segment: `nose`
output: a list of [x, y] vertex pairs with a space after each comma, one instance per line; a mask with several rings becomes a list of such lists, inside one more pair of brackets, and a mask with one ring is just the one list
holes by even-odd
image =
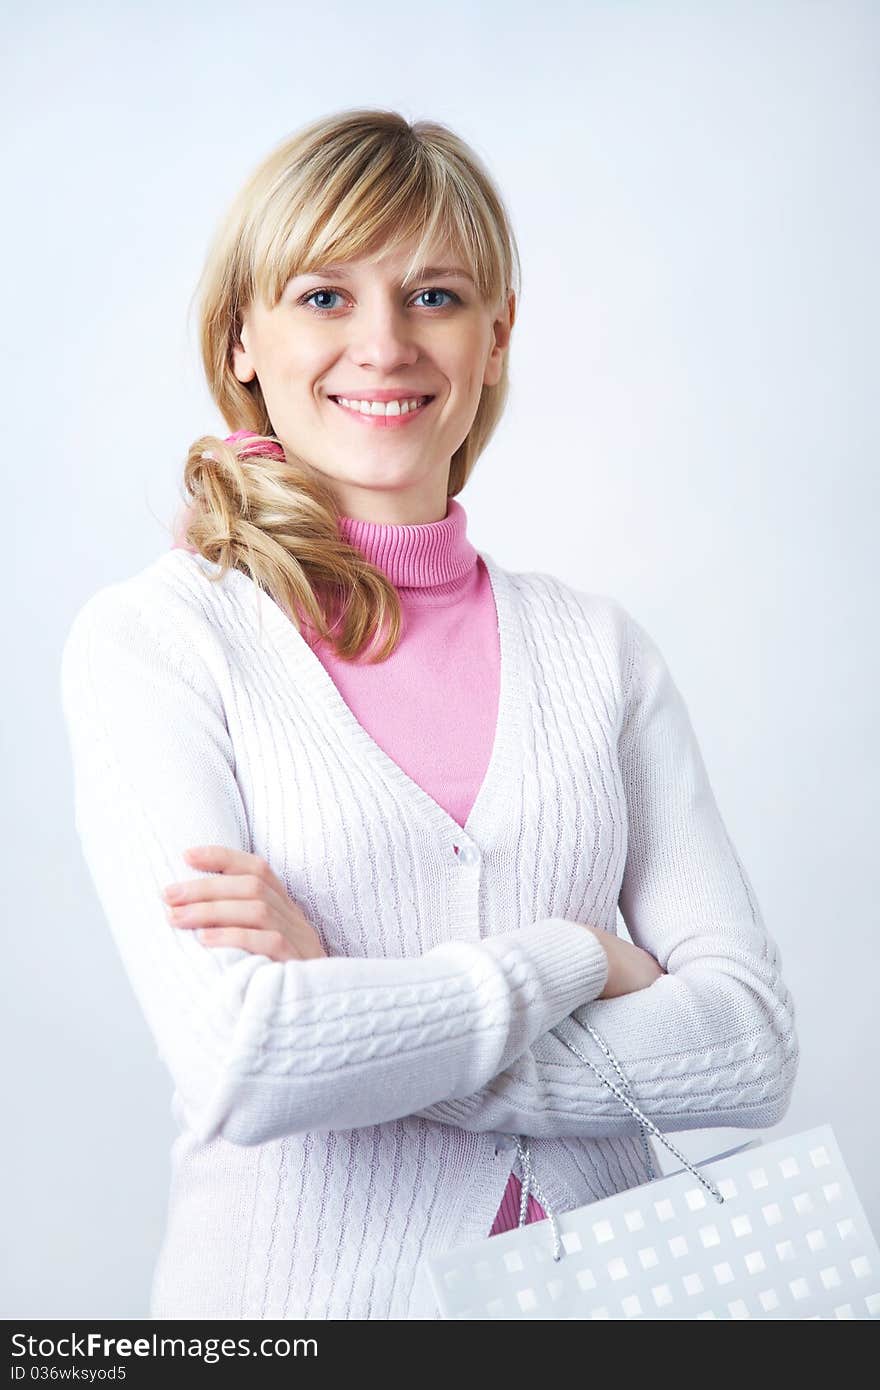
[[383, 303], [361, 308], [349, 321], [352, 325], [349, 357], [358, 367], [371, 368], [385, 376], [390, 376], [402, 366], [412, 364], [419, 359], [420, 348], [417, 338], [417, 326], [412, 319], [407, 317], [406, 310], [394, 305]]

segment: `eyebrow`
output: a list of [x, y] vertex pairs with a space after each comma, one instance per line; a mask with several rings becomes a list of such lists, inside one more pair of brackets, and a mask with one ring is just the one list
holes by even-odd
[[[416, 278], [441, 277], [453, 277], [464, 278], [475, 284], [473, 277], [466, 269], [459, 267], [424, 267], [417, 271]], [[349, 278], [350, 273], [343, 264], [318, 267], [309, 271], [300, 272], [300, 275], [317, 275], [321, 276], [332, 274], [342, 278]]]

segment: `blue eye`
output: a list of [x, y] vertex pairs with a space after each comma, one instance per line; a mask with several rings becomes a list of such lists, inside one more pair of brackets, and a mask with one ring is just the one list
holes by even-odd
[[[329, 289], [319, 289], [310, 293], [299, 302], [305, 304], [318, 295], [334, 295], [340, 292]], [[318, 308], [317, 313], [326, 313], [331, 311], [325, 308]]]
[[[317, 316], [325, 316], [333, 312], [331, 308], [309, 304], [315, 297], [321, 295], [329, 296], [340, 295], [342, 292], [327, 287], [323, 287], [310, 292], [298, 301], [301, 305], [309, 305]], [[460, 303], [459, 297], [452, 292], [440, 288], [432, 287], [420, 292], [416, 297], [418, 299], [425, 295], [444, 295], [453, 302]], [[436, 310], [448, 307], [446, 304], [436, 306], [428, 305], [423, 307]]]
[[[415, 297], [419, 298], [423, 295], [430, 294], [436, 294], [445, 295], [454, 300], [458, 298], [451, 292], [437, 288], [430, 288], [422, 291]], [[426, 306], [429, 307], [445, 307], [441, 305], [439, 306]]]

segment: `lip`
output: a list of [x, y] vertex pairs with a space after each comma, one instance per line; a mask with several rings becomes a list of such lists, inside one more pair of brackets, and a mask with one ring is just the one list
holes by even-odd
[[[436, 398], [431, 396], [426, 402], [415, 410], [397, 416], [377, 415], [348, 409], [332, 397], [327, 398], [341, 413], [355, 423], [368, 427], [386, 429], [397, 429], [406, 427], [422, 417], [425, 412], [433, 403]], [[347, 397], [345, 399], [367, 399], [382, 400], [382, 393], [378, 392], [373, 394]], [[386, 394], [385, 399], [400, 399], [399, 393]], [[415, 397], [404, 397], [409, 400]]]
[[375, 400], [385, 403], [398, 399], [412, 399], [435, 394], [424, 390], [406, 387], [396, 388], [338, 392], [330, 393], [333, 397], [343, 397], [350, 400]]

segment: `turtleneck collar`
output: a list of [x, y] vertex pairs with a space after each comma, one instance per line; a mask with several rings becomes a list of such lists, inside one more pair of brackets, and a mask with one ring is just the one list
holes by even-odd
[[344, 539], [359, 549], [368, 560], [383, 571], [397, 588], [428, 589], [449, 586], [457, 587], [474, 568], [479, 554], [468, 538], [466, 531], [467, 520], [464, 508], [455, 498], [449, 497], [446, 516], [442, 520], [420, 524], [401, 524], [372, 522], [344, 516], [340, 517], [340, 532]]

